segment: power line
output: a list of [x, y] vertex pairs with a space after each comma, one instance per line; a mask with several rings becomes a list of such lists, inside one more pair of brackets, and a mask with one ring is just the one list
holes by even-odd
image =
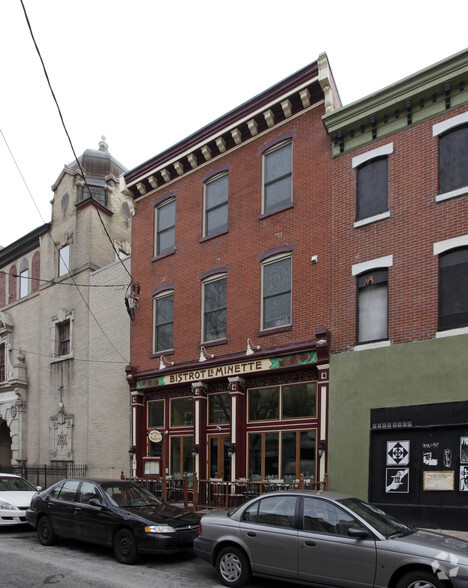
[[[73, 356], [73, 360], [76, 361], [90, 363], [120, 364], [119, 365], [123, 364], [128, 365], [130, 360], [127, 360], [121, 355], [123, 361], [96, 360], [85, 359], [81, 359]], [[49, 354], [45, 354], [37, 352], [26, 350], [22, 347], [18, 348], [12, 347], [7, 348], [12, 351], [20, 352], [24, 354], [35, 355], [37, 356], [57, 359], [61, 356], [52, 356]]]
[[[20, 0], [26, 20], [29, 31], [37, 53], [42, 65], [43, 71], [47, 81], [52, 96], [57, 108], [62, 125], [70, 145], [73, 155], [78, 166], [91, 199], [94, 200], [93, 196], [88, 184], [83, 170], [76, 154], [75, 149], [67, 128], [59, 105], [51, 84], [45, 64], [38, 46], [36, 42], [23, 0]], [[119, 255], [106, 228], [100, 213], [96, 207], [97, 214], [103, 228], [116, 254]], [[120, 261], [133, 283], [133, 277], [121, 260]]]
[[88, 284], [79, 284], [75, 282], [70, 282], [51, 280], [47, 280], [34, 277], [30, 277], [24, 278], [24, 276], [10, 272], [0, 270], [0, 274], [3, 274], [7, 276], [13, 276], [11, 277], [26, 279], [32, 281], [36, 281], [45, 284], [57, 285], [74, 286], [92, 288], [127, 288], [127, 284]]

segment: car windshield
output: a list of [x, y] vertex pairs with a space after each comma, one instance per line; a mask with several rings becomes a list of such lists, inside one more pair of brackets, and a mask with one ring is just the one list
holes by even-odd
[[413, 528], [401, 522], [374, 506], [356, 498], [344, 498], [337, 501], [344, 505], [358, 515], [383, 535], [387, 538], [391, 536], [401, 536], [413, 532]]
[[0, 476], [0, 492], [5, 491], [14, 492], [18, 491], [22, 491], [35, 492], [36, 490], [28, 481], [20, 477], [16, 478], [14, 477]]
[[161, 500], [144, 488], [136, 484], [125, 482], [127, 483], [116, 483], [102, 484], [101, 486], [110, 498], [112, 503], [117, 506], [124, 508], [130, 507], [151, 506], [159, 506], [163, 504]]

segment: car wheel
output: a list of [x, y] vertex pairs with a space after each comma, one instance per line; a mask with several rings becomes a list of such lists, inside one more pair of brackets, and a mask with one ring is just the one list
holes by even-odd
[[138, 552], [135, 539], [133, 533], [127, 529], [122, 529], [115, 535], [113, 546], [116, 559], [121, 563], [130, 565], [136, 562], [138, 558]]
[[404, 575], [396, 584], [396, 588], [444, 588], [448, 585], [443, 581], [439, 579], [433, 574], [424, 570], [416, 570]]
[[232, 545], [221, 550], [216, 560], [216, 569], [218, 577], [222, 584], [234, 588], [240, 587], [247, 583], [251, 575], [251, 568], [246, 554], [240, 549]]
[[45, 546], [49, 546], [54, 545], [57, 541], [57, 537], [53, 529], [52, 524], [48, 516], [43, 516], [39, 521], [37, 525], [37, 536], [40, 543]]

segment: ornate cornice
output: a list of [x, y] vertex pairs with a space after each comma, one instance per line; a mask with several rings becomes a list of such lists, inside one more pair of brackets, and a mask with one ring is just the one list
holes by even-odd
[[[277, 84], [196, 132], [177, 144], [125, 174], [122, 179], [121, 190], [136, 198], [145, 196], [234, 149], [249, 140], [262, 134], [309, 109], [323, 103], [326, 95], [330, 102], [330, 93], [335, 88], [325, 53], [315, 62]], [[335, 96], [335, 103], [339, 105], [339, 97]]]
[[410, 126], [439, 115], [468, 102], [468, 50], [463, 51], [356, 102], [325, 115], [323, 119], [326, 128], [333, 141], [333, 157], [348, 152], [379, 139], [389, 136]]

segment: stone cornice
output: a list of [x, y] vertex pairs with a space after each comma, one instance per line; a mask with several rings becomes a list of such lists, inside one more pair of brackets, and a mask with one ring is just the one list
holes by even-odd
[[468, 99], [468, 49], [461, 52], [423, 70], [373, 94], [324, 116], [323, 121], [327, 130], [333, 141], [333, 155], [336, 156], [390, 135], [409, 126], [439, 115], [448, 110], [467, 103]]

